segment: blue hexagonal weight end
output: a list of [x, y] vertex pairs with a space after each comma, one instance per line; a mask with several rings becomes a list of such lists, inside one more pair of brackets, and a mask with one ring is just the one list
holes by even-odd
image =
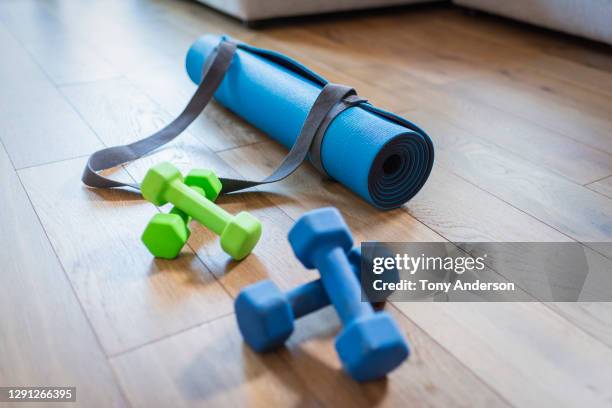
[[288, 239], [296, 256], [306, 268], [311, 269], [315, 267], [313, 257], [317, 249], [327, 246], [338, 246], [348, 252], [353, 245], [353, 241], [351, 233], [340, 212], [335, 207], [326, 207], [310, 211], [301, 216], [289, 232]]
[[391, 316], [384, 312], [381, 312], [353, 322], [346, 327], [336, 340], [336, 349], [346, 371], [357, 381], [366, 381], [380, 379], [397, 367], [409, 356], [409, 347], [399, 328]]
[[267, 280], [250, 285], [242, 290], [235, 301], [235, 311], [239, 327], [244, 339], [255, 351], [262, 352], [272, 350], [283, 345], [294, 329], [294, 316], [285, 296], [272, 281]]

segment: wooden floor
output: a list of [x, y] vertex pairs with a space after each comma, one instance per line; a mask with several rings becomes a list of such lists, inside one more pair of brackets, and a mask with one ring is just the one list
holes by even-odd
[[[342, 373], [332, 343], [340, 324], [332, 309], [304, 318], [285, 350], [265, 355], [254, 354], [241, 340], [233, 314], [233, 299], [243, 286], [268, 277], [285, 289], [316, 277], [292, 258], [285, 236], [295, 219], [308, 209], [331, 204], [343, 211], [358, 240], [409, 241], [578, 241], [584, 243], [591, 261], [612, 264], [612, 253], [592, 242], [612, 241], [612, 52], [608, 47], [483, 15], [472, 16], [450, 7], [431, 7], [293, 22], [250, 32], [237, 22], [189, 1], [153, 0], [78, 1], [6, 0], [0, 2], [0, 285], [0, 385], [76, 385], [79, 407], [285, 406], [495, 406], [612, 406], [612, 304], [478, 304], [398, 303], [386, 305], [409, 337], [414, 356], [384, 381], [359, 386]], [[224, 32], [258, 46], [272, 48], [299, 59], [333, 81], [350, 84], [371, 101], [419, 123], [434, 139], [437, 159], [429, 182], [409, 204], [390, 212], [378, 212], [339, 185], [324, 180], [307, 164], [289, 179], [252, 193], [221, 198], [220, 203], [230, 212], [248, 209], [264, 222], [264, 236], [252, 256], [234, 264], [219, 250], [218, 239], [196, 226], [186, 253], [173, 262], [153, 260], [139, 241], [140, 232], [157, 208], [122, 191], [91, 191], [78, 181], [88, 154], [102, 147], [135, 140], [162, 126], [180, 111], [194, 89], [183, 68], [185, 51], [198, 34]], [[286, 150], [215, 104], [171, 147], [116, 172], [116, 177], [139, 181], [149, 165], [167, 158], [184, 169], [210, 166], [223, 175], [265, 176], [283, 156]]]

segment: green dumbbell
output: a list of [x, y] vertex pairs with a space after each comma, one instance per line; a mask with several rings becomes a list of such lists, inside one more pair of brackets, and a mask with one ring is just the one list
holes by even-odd
[[[189, 223], [191, 222], [191, 217], [179, 209], [175, 207], [168, 213], [159, 213], [152, 217], [140, 238], [152, 255], [159, 258], [172, 259], [176, 258], [186, 243], [190, 235]], [[190, 187], [206, 197], [206, 191], [199, 187], [190, 185]], [[219, 187], [214, 197], [207, 197], [207, 198], [213, 202], [221, 189], [219, 183]], [[190, 176], [188, 174], [186, 181]]]
[[[144, 244], [155, 257], [169, 259], [173, 259], [177, 257], [189, 238], [191, 232], [188, 226], [192, 218], [176, 207], [166, 214], [156, 214], [150, 221], [144, 231], [141, 238]], [[189, 186], [210, 200], [214, 202], [217, 198], [222, 188], [221, 183], [212, 171], [197, 169], [189, 172], [185, 178], [185, 184]]]
[[[141, 190], [143, 197], [155, 205], [160, 206], [169, 202], [184, 213], [208, 228], [220, 237], [221, 245], [224, 251], [237, 260], [243, 259], [250, 253], [260, 238], [262, 229], [260, 221], [245, 211], [233, 216], [214, 203], [200, 193], [194, 190], [190, 185], [203, 186], [194, 182], [192, 177], [184, 180], [179, 170], [169, 162], [163, 162], [149, 169], [141, 185]], [[213, 180], [209, 184], [221, 183], [212, 171], [204, 171], [207, 180]]]

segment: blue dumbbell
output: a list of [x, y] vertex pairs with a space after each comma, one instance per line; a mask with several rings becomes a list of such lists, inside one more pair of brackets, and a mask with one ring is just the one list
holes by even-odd
[[[239, 327], [244, 339], [255, 351], [262, 352], [272, 350], [283, 345], [293, 332], [295, 320], [329, 305], [330, 300], [320, 279], [295, 287], [285, 294], [270, 280], [261, 281], [244, 288], [239, 294], [235, 302], [235, 310]], [[355, 247], [349, 253], [349, 261], [356, 277], [360, 277], [361, 253], [360, 247]], [[383, 280], [397, 282], [399, 278], [399, 273], [396, 269], [385, 274]], [[383, 294], [389, 296], [391, 292]]]
[[335, 346], [345, 370], [356, 380], [363, 381], [381, 378], [401, 364], [409, 356], [409, 348], [398, 326], [387, 312], [375, 312], [369, 302], [362, 302], [360, 284], [353, 271], [347, 255], [353, 244], [351, 233], [338, 210], [329, 207], [311, 211], [303, 215], [290, 230], [288, 238], [296, 256], [307, 269], [319, 269], [322, 283], [344, 326], [343, 330], [336, 339]]

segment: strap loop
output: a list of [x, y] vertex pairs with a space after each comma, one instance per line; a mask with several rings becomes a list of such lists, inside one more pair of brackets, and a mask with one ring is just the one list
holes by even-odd
[[321, 154], [321, 150], [324, 137], [328, 127], [337, 116], [349, 108], [363, 103], [367, 103], [367, 100], [359, 97], [352, 88], [349, 93], [348, 91], [347, 96], [334, 105], [327, 114], [319, 127], [313, 139], [310, 151], [310, 161], [317, 170], [324, 175], [328, 175], [328, 174], [323, 165]]

